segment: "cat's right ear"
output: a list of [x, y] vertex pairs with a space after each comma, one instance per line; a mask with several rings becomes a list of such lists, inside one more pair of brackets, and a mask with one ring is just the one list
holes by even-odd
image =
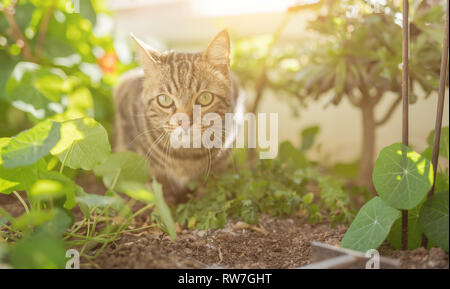
[[144, 70], [144, 72], [149, 73], [155, 69], [160, 57], [161, 53], [155, 50], [136, 37], [133, 33], [130, 33], [131, 38], [134, 40], [137, 45], [138, 49], [138, 53], [140, 60], [142, 66]]

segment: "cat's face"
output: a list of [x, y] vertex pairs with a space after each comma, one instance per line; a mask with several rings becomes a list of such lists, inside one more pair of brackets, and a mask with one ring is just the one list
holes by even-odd
[[201, 53], [183, 53], [171, 51], [160, 53], [150, 48], [134, 37], [139, 47], [141, 63], [145, 73], [143, 100], [146, 110], [147, 118], [153, 128], [162, 129], [169, 134], [181, 124], [181, 113], [189, 118], [189, 126], [183, 126], [186, 132], [192, 134], [193, 126], [197, 126], [203, 131], [207, 127], [201, 124], [201, 119], [194, 117], [194, 112], [199, 113], [203, 116], [208, 113], [216, 113], [224, 119], [225, 113], [229, 112], [232, 99], [232, 93], [229, 64], [230, 42], [227, 31], [222, 31], [213, 39], [205, 51]]

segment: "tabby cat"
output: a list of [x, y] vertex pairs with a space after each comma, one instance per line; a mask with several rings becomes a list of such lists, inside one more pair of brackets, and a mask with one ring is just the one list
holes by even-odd
[[[228, 33], [224, 30], [215, 37], [204, 52], [196, 53], [186, 53], [171, 51], [161, 53], [151, 48], [132, 35], [137, 45], [142, 69], [132, 71], [123, 76], [121, 81], [115, 91], [115, 103], [116, 111], [115, 124], [116, 128], [115, 151], [131, 150], [147, 158], [150, 162], [152, 176], [163, 185], [164, 195], [167, 202], [172, 203], [185, 201], [189, 191], [187, 185], [192, 180], [197, 180], [223, 167], [230, 154], [230, 148], [173, 148], [170, 143], [169, 134], [176, 128], [169, 119], [176, 113], [186, 113], [190, 118], [191, 127], [185, 130], [192, 135], [192, 125], [199, 125], [202, 132], [207, 128], [200, 123], [193, 123], [193, 106], [198, 104], [201, 109], [201, 115], [211, 112], [217, 113], [224, 120], [225, 113], [242, 112], [242, 98], [239, 93], [237, 81], [230, 71], [230, 39]], [[230, 132], [225, 132], [224, 137], [229, 136]]]

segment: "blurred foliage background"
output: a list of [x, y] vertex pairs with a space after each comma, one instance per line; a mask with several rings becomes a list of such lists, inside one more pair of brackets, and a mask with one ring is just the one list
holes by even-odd
[[111, 34], [101, 35], [94, 30], [97, 20], [97, 13], [108, 15], [103, 1], [80, 0], [80, 13], [74, 13], [74, 7], [71, 1], [59, 0], [30, 0], [14, 1], [2, 0], [0, 19], [0, 136], [10, 136], [44, 118], [51, 118], [62, 120], [85, 116], [96, 117], [110, 132], [113, 115], [113, 110], [111, 98], [113, 86], [121, 73], [134, 66], [133, 63], [124, 65], [118, 61], [115, 51]]

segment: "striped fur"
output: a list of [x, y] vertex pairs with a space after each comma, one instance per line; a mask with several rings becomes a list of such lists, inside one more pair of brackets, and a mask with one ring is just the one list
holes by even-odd
[[[238, 95], [238, 87], [237, 82], [230, 72], [228, 59], [229, 51], [229, 42], [227, 49], [223, 50], [224, 40], [216, 41], [218, 37], [229, 37], [221, 32], [204, 53], [183, 53], [171, 51], [159, 53], [146, 48], [141, 56], [142, 70], [134, 70], [125, 74], [115, 91], [115, 105], [116, 109], [115, 124], [115, 151], [131, 150], [149, 159], [153, 177], [162, 183], [166, 200], [171, 203], [185, 200], [188, 191], [187, 185], [190, 180], [197, 180], [223, 167], [230, 153], [230, 149], [182, 148], [176, 149], [171, 146], [169, 137], [170, 127], [168, 121], [173, 114], [180, 112], [188, 114], [191, 118], [192, 124], [192, 108], [199, 93], [207, 91], [215, 95], [214, 102], [209, 106], [202, 108], [202, 115], [212, 111], [220, 115], [224, 121], [225, 113], [234, 112]], [[157, 102], [156, 97], [161, 94], [172, 95], [176, 105], [169, 109], [161, 107]], [[220, 52], [225, 52], [222, 58]]]

